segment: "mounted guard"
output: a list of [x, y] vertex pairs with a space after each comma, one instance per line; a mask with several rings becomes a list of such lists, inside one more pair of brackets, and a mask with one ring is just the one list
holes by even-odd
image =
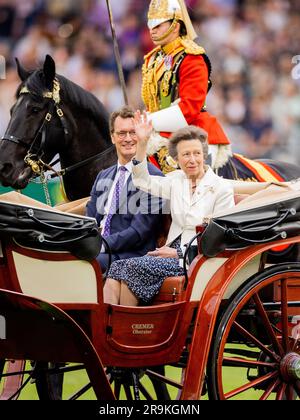
[[208, 140], [210, 147], [210, 153], [213, 157], [212, 166], [217, 168], [223, 165], [231, 154], [230, 142], [216, 118], [206, 110], [206, 96], [212, 85], [210, 78], [211, 72], [211, 64], [204, 48], [197, 43], [197, 35], [190, 20], [184, 0], [152, 0], [149, 7], [148, 18], [148, 25], [155, 48], [145, 56], [142, 70], [143, 76], [142, 97], [147, 110], [151, 113], [151, 117], [155, 131], [152, 136], [148, 151], [151, 161], [161, 167], [165, 173], [174, 170], [174, 162], [169, 158], [167, 150], [168, 138], [173, 131], [187, 125], [195, 125], [204, 129], [208, 134]]

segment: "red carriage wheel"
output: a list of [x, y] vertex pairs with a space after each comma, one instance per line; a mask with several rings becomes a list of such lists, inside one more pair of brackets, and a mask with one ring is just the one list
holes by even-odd
[[216, 331], [208, 367], [209, 396], [214, 399], [257, 399], [262, 400], [271, 399], [286, 400], [300, 399], [300, 263], [291, 263], [270, 267], [252, 277], [234, 297], [222, 315]]

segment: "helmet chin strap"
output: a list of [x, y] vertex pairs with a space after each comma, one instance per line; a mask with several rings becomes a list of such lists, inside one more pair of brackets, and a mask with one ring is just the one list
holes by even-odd
[[167, 38], [173, 31], [175, 29], [177, 22], [178, 24], [178, 19], [174, 18], [172, 22], [172, 23], [168, 29], [164, 34], [159, 37], [155, 38], [155, 42], [160, 42]]

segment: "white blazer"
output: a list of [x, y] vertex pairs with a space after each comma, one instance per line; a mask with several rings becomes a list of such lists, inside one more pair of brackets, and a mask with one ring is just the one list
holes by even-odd
[[170, 208], [172, 220], [167, 240], [168, 245], [181, 234], [181, 248], [184, 253], [185, 246], [192, 238], [196, 233], [195, 227], [203, 222], [203, 218], [217, 212], [221, 212], [234, 206], [234, 196], [233, 189], [229, 182], [218, 176], [209, 168], [199, 183], [193, 195], [190, 194], [189, 181], [183, 170], [177, 170], [170, 173], [163, 177], [150, 175], [147, 168], [146, 160], [137, 165], [133, 165], [133, 169], [132, 176], [134, 185], [142, 190], [157, 196], [170, 200]]

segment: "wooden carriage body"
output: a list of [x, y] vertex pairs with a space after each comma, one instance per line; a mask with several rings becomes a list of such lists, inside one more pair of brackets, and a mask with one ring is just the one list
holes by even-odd
[[[57, 251], [25, 245], [12, 237], [1, 239], [0, 266], [0, 296], [4, 305], [2, 311], [7, 320], [7, 338], [0, 342], [0, 359], [24, 359], [55, 362], [77, 362], [84, 363], [97, 398], [108, 399], [114, 398], [105, 373], [105, 368], [110, 366], [127, 369], [147, 369], [151, 372], [157, 366], [180, 363], [185, 352], [187, 354], [182, 375], [182, 383], [178, 385], [181, 399], [198, 399], [201, 395], [213, 345], [220, 315], [234, 300], [238, 292], [246, 286], [249, 280], [265, 270], [265, 256], [267, 251], [279, 245], [291, 245], [300, 243], [300, 235], [243, 248], [225, 250], [212, 257], [205, 257], [200, 251], [189, 267], [187, 276], [166, 279], [160, 292], [150, 306], [131, 307], [103, 304], [103, 280], [100, 268], [95, 260], [88, 261], [80, 259], [67, 251]], [[298, 366], [300, 349], [298, 333], [300, 322], [300, 273], [295, 269], [292, 276], [281, 284], [282, 276], [275, 272], [269, 290], [268, 302], [275, 304], [284, 301], [285, 305], [279, 305], [283, 313], [282, 330], [271, 339], [282, 342], [284, 334], [286, 354], [296, 354], [294, 362]], [[298, 369], [292, 378], [298, 391]], [[290, 364], [279, 369], [288, 370]], [[289, 342], [293, 340], [292, 352]]]

